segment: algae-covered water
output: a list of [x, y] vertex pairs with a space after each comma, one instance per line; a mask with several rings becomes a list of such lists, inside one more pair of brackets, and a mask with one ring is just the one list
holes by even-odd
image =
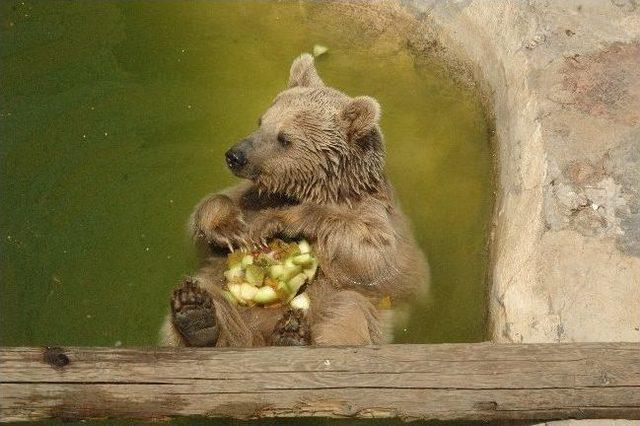
[[398, 342], [448, 342], [477, 341], [483, 338], [484, 287], [486, 263], [486, 231], [491, 202], [491, 176], [487, 129], [479, 98], [445, 74], [439, 64], [415, 60], [403, 40], [353, 24], [318, 3], [122, 2], [1, 1], [0, 207], [1, 345], [154, 345], [172, 286], [195, 266], [194, 252], [185, 237], [184, 225], [193, 206], [203, 195], [236, 181], [224, 166], [223, 153], [234, 142], [252, 130], [260, 114], [284, 86], [292, 59], [318, 42], [330, 48], [316, 63], [325, 82], [350, 94], [375, 96], [383, 106], [382, 125], [388, 148], [387, 170], [433, 269], [431, 298], [419, 301], [406, 329], [399, 330]]

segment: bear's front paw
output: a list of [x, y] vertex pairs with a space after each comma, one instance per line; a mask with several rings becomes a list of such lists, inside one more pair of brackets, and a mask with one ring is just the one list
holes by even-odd
[[284, 224], [277, 213], [263, 213], [254, 218], [249, 225], [248, 236], [250, 242], [255, 244], [258, 243], [266, 244], [271, 239], [284, 232]]
[[309, 345], [311, 341], [310, 327], [303, 311], [299, 310], [289, 309], [278, 322], [275, 327], [271, 337], [271, 344], [275, 346], [300, 346]]
[[173, 320], [173, 324], [182, 336], [187, 346], [214, 346], [217, 340], [219, 332], [211, 297], [208, 293], [198, 286], [197, 283], [190, 279], [186, 279], [179, 288], [174, 290], [171, 300], [171, 305]]
[[195, 212], [192, 218], [192, 230], [194, 238], [202, 240], [219, 247], [227, 247], [232, 251], [234, 247], [237, 248], [250, 245], [247, 236], [247, 226], [243, 219], [241, 210], [236, 206], [230, 198], [224, 195], [217, 194], [213, 196], [201, 203]]

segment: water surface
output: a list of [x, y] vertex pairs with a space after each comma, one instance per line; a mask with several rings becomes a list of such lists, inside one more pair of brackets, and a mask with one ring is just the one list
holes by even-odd
[[257, 118], [284, 86], [292, 59], [318, 42], [329, 47], [329, 52], [316, 60], [323, 81], [354, 96], [367, 94], [376, 97], [383, 106], [382, 125], [388, 149], [387, 171], [430, 262], [433, 276], [431, 298], [419, 301], [409, 323], [398, 332], [399, 342], [457, 342], [482, 340], [483, 327], [486, 229], [490, 208], [490, 162], [486, 124], [478, 97], [451, 79], [437, 63], [417, 63], [403, 40], [366, 31], [312, 3], [130, 2], [57, 2], [5, 1], [1, 3], [0, 203], [1, 345], [154, 345], [171, 289], [195, 264], [194, 254], [185, 238], [184, 224], [193, 206], [203, 195], [236, 182], [224, 166], [223, 153], [234, 142], [254, 129]]

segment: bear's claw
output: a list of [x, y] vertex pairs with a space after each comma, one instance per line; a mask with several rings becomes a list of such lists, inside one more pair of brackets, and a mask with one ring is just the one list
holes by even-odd
[[174, 290], [171, 300], [171, 306], [174, 325], [183, 338], [187, 346], [214, 346], [217, 340], [219, 332], [211, 297], [208, 293], [198, 286], [197, 283], [190, 279], [186, 279], [181, 286]]
[[273, 346], [303, 346], [311, 344], [311, 338], [309, 325], [303, 311], [299, 310], [289, 309], [278, 322], [275, 327], [271, 337]]

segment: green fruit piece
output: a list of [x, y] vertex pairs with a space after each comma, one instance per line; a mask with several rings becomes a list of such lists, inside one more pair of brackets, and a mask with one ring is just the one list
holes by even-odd
[[277, 263], [271, 256], [265, 253], [261, 253], [254, 259], [254, 264], [261, 267], [268, 267]]
[[246, 303], [253, 301], [254, 296], [257, 294], [258, 290], [257, 288], [250, 284], [246, 283], [242, 283], [240, 286], [240, 296], [242, 300]]
[[240, 284], [229, 284], [228, 287], [229, 292], [234, 296], [237, 302], [243, 305], [246, 304], [242, 297], [242, 285]]
[[235, 305], [235, 304], [239, 303], [238, 302], [234, 295], [228, 290], [224, 290], [223, 293], [223, 295], [228, 302]]
[[271, 278], [279, 278], [283, 273], [284, 275], [285, 270], [284, 266], [281, 264], [277, 264], [272, 266], [269, 268], [269, 274]]
[[298, 291], [306, 281], [307, 280], [307, 276], [303, 273], [299, 273], [299, 274], [290, 279], [287, 283], [289, 290], [290, 293], [292, 297], [296, 295]]
[[246, 280], [251, 285], [259, 287], [263, 285], [264, 275], [265, 275], [264, 271], [261, 267], [254, 265], [248, 265], [245, 272]]
[[317, 272], [318, 264], [317, 260], [314, 259], [312, 263], [307, 267], [303, 270], [303, 272], [307, 277], [310, 280], [312, 280]]
[[302, 267], [298, 265], [293, 264], [292, 262], [290, 263], [287, 262], [283, 267], [284, 271], [283, 272], [278, 278], [284, 281], [288, 281], [297, 275], [302, 271]]
[[257, 290], [257, 291], [253, 298], [254, 302], [262, 305], [272, 303], [278, 300], [278, 296], [275, 290], [268, 286], [264, 286]]
[[286, 282], [282, 281], [278, 281], [277, 285], [275, 289], [277, 294], [278, 294], [279, 299], [283, 300], [287, 300], [291, 299], [290, 290]]
[[315, 44], [312, 51], [314, 57], [317, 57], [322, 55], [328, 51], [328, 47], [325, 46], [320, 44]]
[[301, 254], [306, 254], [311, 252], [311, 247], [309, 243], [305, 240], [300, 240], [302, 241], [299, 241], [297, 245], [298, 245]]
[[313, 263], [314, 259], [312, 255], [308, 253], [304, 254], [298, 255], [291, 259], [294, 264], [298, 265], [305, 266], [309, 265]]
[[310, 300], [307, 294], [305, 293], [301, 293], [301, 294], [293, 298], [290, 303], [291, 308], [296, 309], [304, 310], [305, 311], [309, 309], [310, 305]]
[[254, 258], [252, 255], [248, 254], [242, 258], [242, 259], [241, 263], [243, 268], [245, 268], [249, 265], [253, 264]]
[[228, 282], [242, 282], [244, 273], [240, 265], [239, 264], [229, 269], [224, 272], [224, 275]]
[[233, 252], [229, 253], [229, 254], [227, 258], [227, 263], [228, 269], [232, 269], [236, 266], [240, 265], [244, 256], [243, 252], [238, 250], [238, 251]]

